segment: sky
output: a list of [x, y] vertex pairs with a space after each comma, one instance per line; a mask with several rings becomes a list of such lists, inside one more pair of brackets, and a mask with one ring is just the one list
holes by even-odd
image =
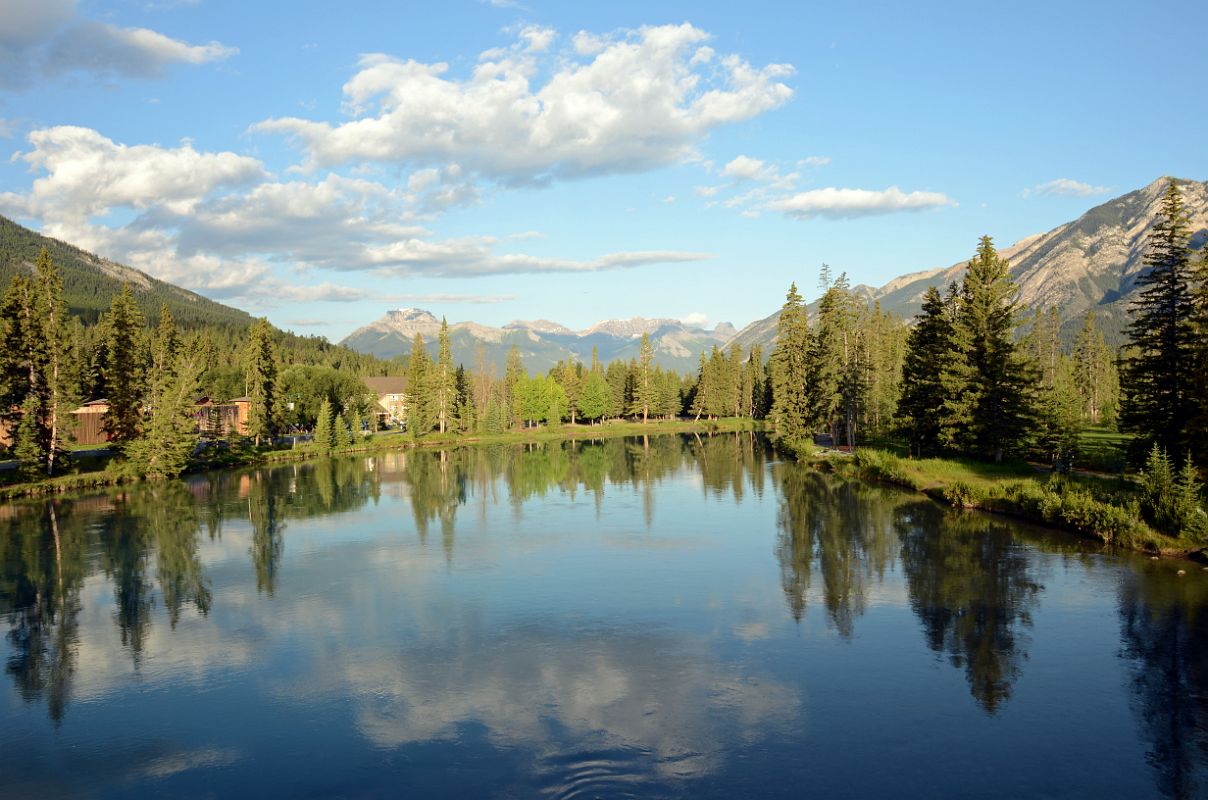
[[828, 3], [556, 2], [505, 0], [251, 3], [214, 0], [0, 0], [0, 215], [300, 332], [338, 339], [396, 307], [421, 307], [447, 319], [494, 325], [539, 317], [582, 329], [599, 320], [642, 316], [741, 326], [775, 311], [792, 281], [815, 297], [821, 264], [859, 284], [879, 285], [901, 274], [968, 259], [984, 233], [1003, 246], [1068, 221], [1100, 203], [1166, 175], [1208, 179], [1208, 103], [1203, 102], [1208, 4], [1201, 2]]

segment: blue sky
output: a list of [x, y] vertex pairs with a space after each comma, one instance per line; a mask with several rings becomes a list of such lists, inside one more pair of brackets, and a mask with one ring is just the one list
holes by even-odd
[[96, 2], [0, 0], [0, 214], [295, 329], [336, 339], [394, 307], [419, 306], [457, 322], [549, 318], [573, 327], [635, 315], [745, 324], [776, 309], [794, 279], [812, 296], [821, 262], [867, 284], [967, 258], [984, 232], [1004, 245], [1072, 219], [1093, 205], [1167, 175], [1208, 178], [1208, 108], [1201, 98], [1208, 58], [1196, 35], [1208, 22], [1208, 7], [1199, 2], [1133, 3], [631, 3], [495, 2], [273, 4], [178, 0]]

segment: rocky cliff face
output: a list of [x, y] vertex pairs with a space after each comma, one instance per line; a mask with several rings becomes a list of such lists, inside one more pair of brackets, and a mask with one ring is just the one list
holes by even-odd
[[[999, 250], [1009, 262], [1022, 305], [1029, 308], [1058, 307], [1067, 335], [1075, 329], [1088, 309], [1094, 309], [1110, 339], [1119, 342], [1128, 320], [1128, 307], [1132, 300], [1137, 277], [1143, 270], [1147, 235], [1157, 217], [1162, 196], [1170, 178], [1160, 178], [1145, 187], [1099, 205], [1077, 219], [1045, 233], [1029, 237]], [[859, 287], [871, 300], [879, 300], [883, 310], [908, 318], [917, 313], [926, 289], [933, 285], [941, 287], [962, 279], [968, 262], [964, 260], [952, 266], [903, 275], [878, 288]], [[1191, 221], [1193, 249], [1202, 248], [1208, 239], [1208, 183], [1176, 179], [1182, 190]], [[775, 335], [777, 312], [742, 329], [735, 339], [746, 349], [755, 341], [769, 347]]]

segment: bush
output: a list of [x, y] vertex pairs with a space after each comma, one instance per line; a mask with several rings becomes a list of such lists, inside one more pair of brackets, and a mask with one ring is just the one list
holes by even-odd
[[1203, 539], [1208, 528], [1208, 519], [1201, 505], [1201, 487], [1189, 454], [1182, 469], [1176, 476], [1166, 452], [1154, 444], [1140, 475], [1142, 491], [1140, 510], [1145, 519], [1158, 530], [1197, 541]]
[[954, 507], [967, 508], [979, 507], [986, 498], [986, 493], [979, 488], [958, 479], [949, 484], [942, 489], [942, 494], [945, 500]]

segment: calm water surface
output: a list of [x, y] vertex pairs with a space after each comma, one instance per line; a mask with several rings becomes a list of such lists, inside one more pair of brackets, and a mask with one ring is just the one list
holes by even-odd
[[0, 707], [0, 797], [473, 797], [1208, 797], [1208, 575], [1199, 566], [1100, 553], [1082, 542], [984, 515], [947, 511], [914, 495], [838, 480], [776, 458], [750, 434], [401, 453], [213, 475], [43, 503], [0, 507], [0, 611], [6, 631]]

